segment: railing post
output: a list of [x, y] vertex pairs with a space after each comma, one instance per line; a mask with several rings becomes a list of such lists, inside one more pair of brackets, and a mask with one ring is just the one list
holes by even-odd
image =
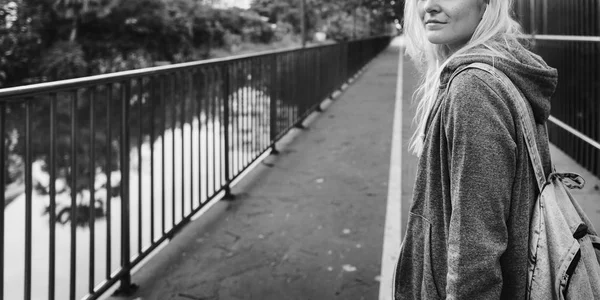
[[[0, 263], [4, 266], [5, 258], [4, 260], [5, 234], [5, 211], [6, 205], [3, 205], [0, 209]], [[5, 146], [6, 148], [4, 141], [0, 146], [0, 170], [2, 170], [0, 173], [0, 186], [3, 187], [3, 191], [6, 187], [5, 168], [6, 167], [5, 162], [6, 153]], [[6, 104], [0, 100], [0, 137], [3, 142], [5, 139], [5, 132], [6, 122], [5, 120], [6, 116], [5, 112], [6, 110]], [[0, 271], [0, 295], [4, 295], [4, 284], [5, 272], [3, 267]], [[5, 194], [4, 192], [0, 194], [0, 203], [6, 203]], [[53, 299], [53, 295], [54, 294], [50, 293], [50, 299], [54, 300]], [[51, 134], [51, 140], [55, 137]], [[52, 209], [53, 207], [51, 203], [50, 208]], [[52, 274], [49, 278], [53, 279]], [[52, 243], [53, 239], [50, 239], [51, 244]], [[53, 257], [51, 254], [50, 256], [52, 259]], [[52, 165], [51, 170], [53, 170]], [[52, 103], [54, 104], [54, 100]]]
[[121, 252], [121, 267], [124, 272], [121, 276], [120, 282], [120, 286], [114, 294], [116, 296], [128, 296], [134, 293], [138, 289], [137, 285], [131, 283], [130, 248], [130, 238], [129, 199], [129, 178], [130, 174], [129, 165], [129, 124], [129, 106], [131, 94], [130, 88], [130, 81], [122, 81], [121, 118], [121, 145], [120, 149], [121, 179]]
[[231, 193], [230, 182], [230, 157], [229, 152], [230, 145], [229, 141], [230, 137], [230, 128], [229, 130], [230, 118], [229, 110], [230, 104], [230, 84], [229, 71], [228, 64], [223, 63], [221, 68], [223, 79], [223, 100], [224, 118], [223, 122], [224, 130], [224, 154], [223, 152], [225, 162], [224, 163], [224, 169], [226, 183], [224, 200], [228, 200], [230, 201], [235, 199], [235, 196]]
[[298, 51], [294, 61], [296, 67], [296, 71], [295, 75], [299, 82], [301, 87], [300, 91], [296, 91], [294, 94], [297, 100], [295, 104], [297, 105], [297, 112], [296, 117], [297, 119], [294, 125], [295, 128], [303, 130], [307, 128], [303, 125], [303, 121], [305, 117], [306, 109], [305, 100], [306, 102], [304, 91], [306, 90], [303, 88], [306, 83], [305, 73], [304, 71], [305, 63], [304, 58], [305, 52], [304, 48], [302, 51]]
[[530, 33], [533, 37], [536, 33], [537, 35], [536, 28], [536, 22], [535, 17], [536, 19], [536, 14], [535, 9], [536, 11], [536, 0], [531, 0], [529, 1], [530, 5]]
[[276, 141], [277, 133], [276, 135], [277, 127], [277, 104], [276, 100], [278, 87], [277, 78], [278, 77], [277, 70], [277, 54], [271, 54], [270, 71], [270, 135], [271, 149], [271, 153], [275, 155], [280, 154], [276, 147]]

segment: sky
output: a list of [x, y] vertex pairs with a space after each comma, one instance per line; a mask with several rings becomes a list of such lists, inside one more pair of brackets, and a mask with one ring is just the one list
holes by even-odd
[[228, 7], [235, 6], [246, 9], [250, 7], [250, 1], [252, 0], [220, 0], [222, 3], [222, 5]]

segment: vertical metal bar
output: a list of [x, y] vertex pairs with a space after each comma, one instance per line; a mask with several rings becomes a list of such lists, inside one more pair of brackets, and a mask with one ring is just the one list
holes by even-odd
[[246, 119], [248, 120], [248, 127], [246, 133], [248, 141], [248, 166], [252, 161], [254, 148], [253, 150], [253, 135], [252, 135], [254, 123], [254, 119], [252, 116], [252, 111], [254, 108], [254, 96], [255, 92], [254, 83], [254, 59], [248, 59], [248, 64], [249, 68], [248, 73], [251, 75], [248, 79], [248, 108], [247, 115]]
[[137, 170], [138, 176], [138, 210], [137, 247], [138, 254], [142, 253], [142, 239], [143, 233], [142, 229], [143, 205], [142, 196], [143, 198], [142, 181], [142, 167], [143, 163], [142, 158], [142, 148], [143, 132], [142, 128], [143, 104], [144, 91], [143, 86], [143, 77], [137, 78], [138, 91], [137, 95], [138, 118], [137, 146], [138, 162]]
[[217, 122], [216, 113], [217, 113], [216, 106], [216, 97], [217, 97], [215, 89], [216, 85], [216, 75], [217, 71], [214, 69], [212, 69], [213, 73], [211, 88], [210, 87], [211, 95], [209, 98], [211, 103], [212, 117], [212, 172], [210, 176], [212, 179], [212, 185], [213, 183], [212, 189], [213, 195], [217, 191], [216, 170], [216, 128], [216, 120]]
[[174, 85], [176, 73], [170, 76], [170, 90], [171, 98], [170, 96], [171, 116], [171, 126], [172, 146], [172, 150], [171, 154], [172, 158], [172, 173], [171, 171], [172, 179], [171, 185], [172, 189], [172, 227], [175, 227], [176, 223], [176, 179], [175, 181], [176, 161], [175, 157], [176, 155], [175, 139], [176, 131], [175, 133], [176, 125], [176, 107], [177, 93], [173, 90], [175, 89]]
[[228, 63], [222, 64], [223, 80], [224, 81], [223, 86], [223, 104], [224, 116], [223, 120], [224, 136], [224, 148], [222, 151], [222, 155], [224, 159], [225, 194], [225, 197], [230, 197], [231, 195], [230, 187], [229, 183], [230, 177], [230, 173], [229, 142], [230, 136], [229, 123], [229, 110], [230, 88], [229, 86], [230, 82], [229, 73], [230, 75]]
[[256, 70], [255, 69], [256, 75], [255, 87], [256, 93], [255, 106], [253, 112], [253, 117], [255, 121], [255, 132], [253, 135], [255, 142], [254, 157], [256, 158], [258, 153], [262, 152], [262, 131], [261, 133], [262, 117], [263, 113], [262, 109], [264, 97], [262, 86], [262, 82], [264, 79], [262, 70], [264, 63], [262, 56], [256, 59], [257, 63]]
[[[569, 25], [568, 20], [564, 20], [567, 18], [558, 18], [559, 26], [561, 34], [568, 35], [569, 33]], [[560, 8], [559, 7], [560, 10], [558, 11], [566, 12], [566, 15], [569, 15], [568, 12], [565, 1], [557, 1]]]
[[254, 99], [254, 103], [252, 113], [252, 117], [254, 121], [255, 126], [255, 130], [252, 135], [255, 146], [253, 150], [253, 157], [255, 157], [258, 152], [257, 151], [262, 143], [259, 124], [260, 124], [260, 117], [263, 114], [259, 114], [261, 107], [262, 103], [262, 90], [261, 83], [263, 79], [261, 70], [263, 61], [261, 57], [257, 57], [255, 61], [256, 61], [255, 71], [254, 69], [255, 76], [254, 85], [253, 83], [255, 94]]
[[112, 251], [112, 216], [111, 212], [112, 206], [111, 204], [112, 200], [112, 104], [113, 84], [109, 83], [107, 86], [107, 93], [106, 128], [107, 135], [106, 144], [106, 155], [107, 157], [105, 169], [107, 174], [106, 193], [107, 204], [106, 205], [106, 257], [106, 267], [105, 278], [108, 279], [111, 277]]
[[[571, 124], [576, 130], [581, 131], [579, 114], [581, 113], [580, 109], [581, 97], [581, 83], [578, 79], [576, 82], [576, 88], [574, 92], [574, 97], [575, 101], [573, 107], [574, 114], [572, 116], [572, 122]], [[574, 157], [576, 161], [581, 162], [581, 140], [574, 137]], [[574, 70], [575, 78], [581, 78], [581, 70], [575, 57], [572, 57]], [[579, 54], [576, 56], [581, 56], [580, 50], [576, 42], [570, 42], [572, 49], [574, 53]], [[580, 34], [579, 22], [575, 19], [575, 29], [576, 34]], [[576, 10], [576, 19], [581, 17], [581, 16], [578, 10]]]
[[253, 59], [252, 81], [253, 92], [252, 105], [251, 113], [250, 114], [253, 126], [252, 127], [251, 135], [252, 147], [252, 160], [254, 160], [256, 156], [256, 151], [259, 145], [256, 133], [256, 129], [258, 128], [258, 124], [256, 115], [256, 111], [258, 108], [259, 100], [258, 102], [259, 92], [258, 85], [260, 77], [259, 74], [258, 69], [260, 66], [258, 63], [260, 58]]
[[236, 172], [236, 131], [235, 127], [236, 121], [236, 111], [235, 107], [237, 100], [237, 84], [238, 78], [236, 74], [237, 70], [237, 65], [235, 61], [230, 64], [229, 76], [230, 80], [229, 113], [229, 129], [230, 151], [230, 171], [230, 175], [235, 176]]
[[281, 130], [281, 129], [286, 130], [288, 127], [288, 114], [289, 102], [288, 95], [289, 93], [287, 76], [289, 76], [288, 54], [283, 54], [281, 58], [281, 63], [282, 77], [278, 77], [279, 83], [278, 87], [281, 94], [281, 106], [278, 110], [278, 117], [280, 117], [278, 124], [278, 129]]
[[[49, 263], [48, 300], [55, 300], [55, 270], [56, 248], [56, 190], [55, 186], [56, 178], [56, 114], [57, 112], [56, 107], [57, 95], [52, 93], [50, 103], [50, 139], [49, 170], [50, 174], [49, 190], [50, 194], [49, 221]], [[2, 134], [2, 141], [4, 141], [4, 128], [2, 123], [2, 130], [0, 130]], [[4, 163], [4, 155], [2, 152], [0, 160]], [[0, 114], [4, 113], [4, 106], [2, 106]], [[4, 148], [4, 144], [2, 144], [2, 151]], [[4, 170], [3, 165], [0, 169]], [[3, 178], [0, 182], [4, 183]], [[0, 290], [0, 299], [2, 294]], [[2, 115], [2, 121], [4, 120]]]
[[156, 118], [155, 114], [156, 106], [155, 108], [156, 88], [156, 77], [152, 76], [150, 79], [149, 101], [150, 115], [150, 178], [150, 244], [154, 244], [155, 226], [155, 197], [154, 174], [155, 173], [154, 166], [154, 156], [155, 134], [155, 128]]
[[189, 129], [190, 127], [189, 136], [190, 162], [189, 161], [190, 175], [190, 182], [189, 186], [190, 190], [190, 205], [189, 209], [190, 213], [194, 210], [194, 147], [193, 136], [194, 126], [193, 128], [194, 105], [195, 89], [193, 83], [193, 73], [186, 72], [186, 80], [189, 89], [188, 93], [189, 97], [189, 107], [186, 111], [189, 118]]
[[199, 74], [198, 70], [194, 70], [194, 86], [196, 90], [194, 100], [196, 107], [196, 115], [198, 127], [197, 126], [198, 154], [198, 164], [197, 168], [198, 172], [198, 206], [201, 207], [202, 205], [202, 187], [201, 183], [202, 179], [201, 173], [202, 161], [201, 149], [202, 149], [201, 133], [202, 129], [201, 114], [201, 93], [203, 86], [197, 87], [200, 82], [199, 77], [198, 79]]
[[203, 80], [204, 80], [204, 75], [201, 68], [198, 68], [194, 70], [195, 75], [194, 86], [197, 86], [197, 91], [195, 100], [196, 102], [196, 114], [198, 125], [197, 139], [198, 141], [198, 152], [197, 156], [198, 162], [198, 176], [197, 180], [198, 188], [198, 203], [201, 208], [203, 204], [203, 194], [202, 183], [203, 177], [202, 168], [203, 164], [202, 162], [203, 157], [202, 153], [203, 145], [202, 133], [204, 129], [202, 121], [203, 107], [203, 99], [205, 87]]
[[187, 88], [184, 74], [179, 73], [178, 76], [183, 86], [178, 95], [180, 96], [180, 116], [181, 138], [181, 219], [185, 218], [185, 164], [185, 136], [184, 132], [185, 118], [185, 108], [187, 92]]
[[210, 160], [207, 160], [208, 164], [210, 168], [207, 168], [207, 175], [210, 180], [211, 186], [210, 194], [213, 195], [214, 193], [214, 180], [215, 172], [214, 165], [215, 167], [214, 142], [214, 126], [215, 128], [214, 120], [215, 120], [213, 107], [214, 105], [213, 99], [214, 79], [214, 70], [208, 66], [209, 72], [209, 83], [207, 93], [207, 109], [209, 113], [207, 121], [211, 123], [210, 128], [210, 132], [207, 132], [208, 141], [206, 146], [211, 150], [210, 155]]
[[585, 0], [581, 2], [583, 2], [584, 3], [577, 6], [579, 15], [577, 19], [578, 21], [578, 29], [580, 35], [587, 35], [588, 28], [587, 26], [587, 22], [589, 15], [589, 1]]
[[243, 100], [245, 88], [245, 84], [244, 79], [245, 78], [244, 65], [242, 60], [236, 62], [236, 101], [235, 105], [236, 109], [235, 122], [236, 126], [235, 130], [236, 140], [236, 174], [240, 172], [243, 168]]
[[[6, 114], [6, 104], [0, 101], [0, 140], [3, 142], [0, 146], [0, 170], [2, 170], [0, 173], [0, 185], [4, 191], [6, 187], [5, 171], [6, 166], [5, 162], [6, 156], [5, 134], [6, 128], [5, 124]], [[0, 206], [0, 265], [4, 266], [4, 249], [5, 243], [4, 241], [5, 237], [5, 205]], [[4, 291], [4, 267], [0, 268], [0, 299], [3, 299]], [[0, 203], [6, 203], [5, 194], [3, 191], [0, 195]], [[53, 293], [49, 294], [53, 296]], [[52, 255], [50, 258], [53, 259]]]
[[131, 95], [131, 82], [129, 80], [122, 82], [122, 84], [121, 115], [121, 143], [120, 148], [121, 182], [121, 265], [124, 272], [121, 278], [120, 290], [128, 292], [131, 288], [130, 246], [130, 204], [129, 183], [130, 175], [129, 156], [130, 152], [129, 137], [129, 117], [129, 106]]
[[[298, 105], [297, 101], [298, 97], [297, 92], [297, 86], [293, 84], [289, 79], [288, 81], [288, 86], [290, 93], [290, 111], [291, 119], [289, 122], [290, 127], [294, 126], [298, 120]], [[297, 52], [292, 52], [289, 57], [290, 65], [290, 70], [289, 68], [290, 73], [295, 75], [297, 71]]]
[[[291, 116], [287, 122], [289, 127], [293, 126], [297, 121], [297, 102], [296, 87], [288, 78], [287, 83], [287, 89], [289, 92], [289, 99], [290, 105], [288, 105], [289, 109], [288, 110], [288, 117]], [[288, 57], [288, 70], [291, 77], [296, 71], [296, 52], [292, 52]]]
[[[594, 57], [595, 62], [593, 67], [595, 75], [596, 82], [600, 81], [600, 59], [597, 55], [596, 57]], [[595, 151], [595, 175], [600, 177], [600, 148]], [[596, 125], [595, 126], [595, 137], [596, 141], [600, 141], [600, 121], [594, 120]], [[598, 28], [596, 34], [600, 36], [600, 18], [600, 3], [597, 3], [597, 20], [596, 20]], [[594, 116], [600, 116], [600, 102], [596, 100], [595, 105]], [[596, 42], [593, 50], [595, 54], [596, 53], [600, 52], [600, 42]], [[594, 94], [591, 96], [595, 99], [600, 99], [600, 89], [596, 89]]]
[[248, 85], [247, 106], [246, 116], [247, 124], [246, 130], [247, 150], [247, 160], [246, 167], [249, 165], [252, 159], [252, 125], [253, 127], [252, 111], [254, 103], [254, 88], [253, 84], [254, 80], [254, 76], [253, 72], [254, 62], [252, 58], [247, 59], [248, 68], [247, 87]]
[[26, 115], [25, 138], [25, 190], [26, 194], [25, 217], [25, 267], [24, 272], [25, 276], [24, 281], [24, 299], [31, 299], [31, 275], [32, 243], [32, 162], [32, 153], [31, 149], [32, 145], [31, 138], [31, 105], [33, 99], [26, 99], [25, 102]]
[[71, 159], [70, 166], [71, 170], [70, 174], [71, 178], [70, 182], [71, 194], [71, 208], [70, 213], [71, 231], [70, 254], [71, 252], [70, 261], [70, 299], [74, 300], [76, 296], [76, 246], [77, 238], [76, 234], [77, 212], [77, 177], [78, 173], [77, 158], [77, 133], [76, 129], [77, 125], [77, 116], [78, 92], [76, 89], [73, 93], [71, 108]]
[[166, 121], [167, 123], [166, 106], [166, 96], [165, 85], [167, 84], [165, 76], [161, 74], [160, 87], [160, 98], [161, 124], [160, 128], [161, 144], [161, 232], [163, 236], [166, 231], [166, 194], [165, 187], [166, 189], [165, 168], [165, 153], [166, 149], [165, 144]]
[[264, 56], [264, 65], [263, 63], [264, 71], [263, 87], [264, 95], [263, 110], [264, 114], [262, 114], [263, 118], [263, 145], [265, 152], [269, 148], [271, 144], [270, 131], [270, 115], [271, 89], [270, 84], [271, 76], [270, 78], [271, 70], [271, 56]]
[[[576, 66], [577, 61], [575, 59], [576, 51], [576, 47], [574, 42], [568, 42], [568, 48], [571, 55], [569, 59], [571, 67], [571, 73], [576, 79], [578, 74], [578, 70]], [[569, 124], [575, 128], [577, 128], [576, 122], [577, 108], [577, 101], [575, 101], [573, 105], [570, 105]], [[579, 139], [569, 134], [570, 138], [571, 151], [570, 155], [577, 161], [577, 144]], [[575, 88], [573, 92], [574, 99], [578, 99], [579, 87], [577, 82], [575, 82]], [[571, 29], [575, 34], [577, 25], [577, 24], [575, 22]]]
[[210, 198], [210, 184], [209, 186], [211, 174], [210, 171], [209, 148], [210, 142], [209, 138], [210, 126], [210, 92], [211, 86], [210, 75], [211, 77], [210, 71], [208, 67], [204, 67], [202, 70], [204, 86], [203, 97], [203, 103], [205, 127], [204, 140], [204, 158], [205, 166], [204, 170], [205, 182], [205, 189], [206, 199]]
[[301, 52], [300, 60], [301, 58], [300, 68], [300, 72], [301, 76], [302, 84], [305, 88], [301, 88], [300, 95], [300, 104], [302, 115], [301, 122], [306, 118], [308, 111], [313, 104], [307, 96], [307, 92], [312, 88], [308, 79], [307, 72], [307, 53], [309, 53], [305, 50]]
[[595, 31], [594, 35], [596, 36], [600, 36], [600, 2], [599, 4], [596, 0], [595, 4], [596, 6], [595, 15], [596, 17], [594, 18], [596, 23], [594, 29], [595, 27]]
[[[586, 100], [584, 110], [584, 128], [586, 136], [593, 136], [591, 118], [592, 114], [591, 114], [593, 106], [592, 105], [591, 95], [593, 94], [593, 84], [589, 84], [586, 86], [587, 94], [591, 96], [585, 98]], [[593, 43], [585, 43], [586, 53], [586, 60], [584, 63], [586, 69], [584, 75], [591, 79], [593, 75], [593, 71], [591, 68], [592, 61], [591, 60], [592, 56], [588, 54], [593, 52]], [[588, 143], [586, 143], [586, 165], [589, 171], [593, 171], [593, 163], [592, 159], [593, 151], [593, 147]], [[586, 27], [587, 27], [589, 33], [592, 24], [589, 21]], [[588, 3], [588, 8], [591, 9], [590, 5], [592, 4]]]
[[[223, 123], [222, 109], [223, 101], [222, 97], [223, 74], [221, 71], [221, 64], [219, 64], [214, 66], [215, 70], [214, 101], [215, 117], [216, 123], [220, 125], [215, 127], [216, 132], [215, 135], [215, 155], [219, 154], [218, 155], [218, 160], [215, 160], [215, 171], [214, 175], [215, 185], [215, 191], [222, 189], [222, 180], [223, 172], [222, 168], [223, 162], [222, 140], [221, 127]], [[217, 177], [217, 173], [219, 174]]]
[[246, 142], [247, 138], [247, 115], [248, 87], [248, 79], [247, 60], [240, 61], [240, 66], [242, 70], [242, 75], [240, 79], [241, 93], [239, 102], [240, 108], [239, 124], [240, 128], [239, 131], [240, 141], [239, 145], [240, 159], [240, 164], [239, 171], [245, 170], [246, 164], [246, 160], [247, 146]]
[[307, 51], [303, 51], [301, 69], [302, 67], [302, 73], [304, 83], [303, 84], [306, 88], [302, 89], [301, 101], [304, 107], [303, 112], [303, 119], [305, 119], [311, 111], [310, 110], [314, 107], [315, 101], [310, 96], [310, 90], [313, 88], [311, 79], [308, 75], [308, 68], [310, 67], [309, 52]]
[[259, 69], [260, 67], [259, 76], [260, 80], [259, 81], [259, 105], [258, 109], [260, 109], [259, 113], [257, 117], [259, 121], [258, 120], [259, 128], [259, 151], [262, 152], [265, 150], [265, 140], [264, 133], [265, 135], [264, 126], [265, 126], [264, 121], [264, 113], [268, 111], [265, 108], [265, 102], [266, 100], [264, 83], [266, 76], [265, 74], [266, 60], [264, 56], [260, 58]]
[[257, 117], [259, 120], [259, 148], [262, 153], [265, 149], [265, 138], [264, 133], [265, 135], [264, 126], [265, 126], [264, 121], [264, 113], [268, 110], [265, 110], [265, 103], [266, 99], [264, 82], [266, 77], [265, 73], [266, 61], [264, 55], [260, 60], [259, 69], [260, 67], [260, 73], [259, 78], [260, 76], [259, 85], [260, 94], [259, 106], [260, 112]]
[[236, 97], [235, 110], [236, 110], [234, 119], [235, 121], [235, 140], [236, 138], [235, 147], [236, 154], [235, 163], [235, 173], [237, 174], [241, 169], [241, 140], [242, 140], [240, 127], [241, 109], [241, 105], [243, 88], [243, 84], [242, 80], [243, 76], [243, 66], [239, 60], [236, 64], [236, 72], [234, 73], [236, 76]]
[[209, 187], [209, 182], [211, 175], [209, 171], [210, 162], [209, 159], [209, 132], [210, 110], [210, 95], [211, 83], [208, 78], [210, 75], [210, 70], [207, 68], [203, 70], [203, 77], [205, 91], [204, 92], [204, 97], [205, 105], [204, 103], [205, 117], [205, 142], [204, 146], [205, 150], [205, 185], [206, 199], [210, 198]]
[[[223, 127], [225, 123], [225, 105], [226, 99], [225, 95], [229, 95], [225, 93], [225, 84], [223, 79], [225, 75], [222, 68], [218, 68], [221, 75], [219, 78], [223, 81], [219, 87], [220, 103], [218, 107], [220, 120], [220, 126], [222, 126], [218, 129], [219, 135], [219, 151], [220, 155], [219, 174], [219, 188], [223, 188], [227, 186], [225, 177], [226, 173], [224, 169], [227, 152], [224, 148], [225, 148], [225, 133], [226, 129]], [[223, 65], [227, 65], [224, 62]]]
[[95, 118], [94, 114], [95, 110], [95, 87], [91, 87], [90, 90], [89, 110], [90, 114], [89, 118], [90, 118], [89, 124], [90, 128], [90, 145], [89, 178], [89, 187], [90, 191], [89, 208], [90, 217], [88, 221], [89, 227], [89, 273], [88, 290], [91, 295], [94, 291], [95, 258], [95, 183]]
[[302, 118], [304, 111], [304, 103], [302, 87], [304, 87], [306, 83], [305, 84], [303, 73], [304, 69], [303, 68], [303, 51], [296, 52], [295, 63], [295, 73], [297, 77], [302, 84], [294, 86], [295, 92], [297, 111], [296, 118], [297, 125], [302, 126]]
[[264, 72], [265, 64], [265, 58], [261, 57], [258, 62], [258, 66], [257, 95], [258, 95], [256, 112], [257, 124], [257, 137], [258, 153], [264, 151], [263, 147], [264, 143], [264, 121], [263, 116], [266, 111], [264, 109], [265, 93], [264, 84], [265, 76]]

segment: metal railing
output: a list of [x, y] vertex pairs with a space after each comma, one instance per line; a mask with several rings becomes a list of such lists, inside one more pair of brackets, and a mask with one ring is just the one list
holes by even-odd
[[543, 36], [535, 36], [535, 50], [551, 65], [559, 70], [559, 82], [552, 103], [552, 116], [548, 124], [550, 141], [595, 175], [600, 177], [600, 45], [600, 41], [550, 40], [545, 40]]
[[275, 142], [317, 108], [320, 104], [389, 44], [391, 37], [378, 37], [360, 41], [181, 64], [0, 90], [0, 131], [5, 141], [0, 153], [3, 210], [0, 216], [0, 299], [96, 299], [119, 281], [119, 292], [127, 293], [133, 289], [131, 270], [165, 241], [173, 237], [199, 210], [215, 200], [230, 196], [230, 184], [261, 156], [275, 150]]
[[552, 101], [551, 117], [548, 123], [550, 141], [595, 175], [600, 177], [600, 2], [593, 0], [566, 1], [558, 0], [531, 0], [529, 1], [519, 1], [516, 7], [517, 14], [521, 19], [523, 26], [531, 36], [535, 51], [543, 57], [549, 65], [558, 69], [559, 77], [558, 85]]

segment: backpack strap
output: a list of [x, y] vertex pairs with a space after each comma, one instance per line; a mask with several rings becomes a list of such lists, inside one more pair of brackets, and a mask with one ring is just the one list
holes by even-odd
[[518, 115], [529, 154], [530, 160], [534, 170], [538, 187], [541, 192], [547, 181], [544, 172], [535, 137], [535, 132], [532, 120], [528, 113], [529, 111], [528, 105], [525, 100], [522, 94], [505, 74], [496, 68], [490, 65], [482, 63], [473, 63], [466, 68], [474, 68], [483, 70], [497, 77], [517, 100], [516, 102]]

